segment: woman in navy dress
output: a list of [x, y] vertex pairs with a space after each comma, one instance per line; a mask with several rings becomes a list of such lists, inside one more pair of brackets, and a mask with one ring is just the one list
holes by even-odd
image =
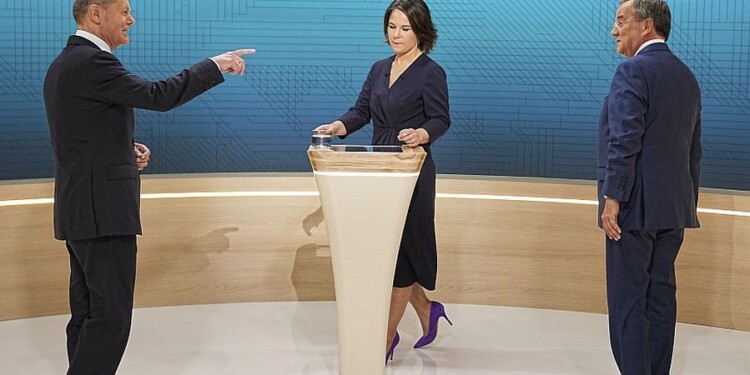
[[401, 241], [394, 278], [388, 327], [386, 361], [399, 341], [397, 329], [408, 302], [412, 304], [419, 317], [425, 335], [413, 346], [419, 348], [433, 341], [437, 333], [437, 324], [440, 317], [447, 318], [442, 304], [428, 299], [424, 290], [435, 290], [437, 258], [434, 223], [435, 201], [435, 168], [429, 147], [447, 131], [450, 125], [449, 105], [446, 75], [443, 69], [427, 55], [433, 47], [437, 38], [437, 32], [433, 25], [427, 5], [421, 0], [395, 0], [387, 9], [384, 18], [384, 34], [395, 55], [377, 62], [371, 68], [354, 107], [333, 123], [319, 127], [342, 137], [360, 129], [372, 121], [374, 127], [372, 145], [406, 145], [411, 147], [422, 146], [427, 154], [411, 200]]

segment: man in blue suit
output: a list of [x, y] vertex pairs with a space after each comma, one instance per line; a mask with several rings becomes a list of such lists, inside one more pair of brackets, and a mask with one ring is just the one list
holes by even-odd
[[622, 375], [655, 375], [670, 374], [676, 319], [676, 286], [674, 264], [684, 236], [684, 228], [695, 228], [699, 226], [696, 213], [701, 159], [701, 101], [698, 83], [689, 68], [672, 53], [666, 43], [670, 33], [671, 13], [664, 0], [621, 0], [611, 34], [616, 39], [617, 53], [630, 58], [617, 67], [599, 121], [598, 183], [600, 224], [606, 235], [607, 294], [611, 344], [614, 357]]

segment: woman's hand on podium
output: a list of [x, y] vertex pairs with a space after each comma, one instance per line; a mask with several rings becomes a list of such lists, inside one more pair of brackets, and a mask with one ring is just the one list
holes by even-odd
[[316, 128], [315, 127], [315, 131], [320, 132], [329, 132], [333, 136], [343, 136], [347, 134], [347, 130], [342, 122], [338, 120], [332, 123], [321, 125]]
[[421, 128], [416, 129], [409, 128], [400, 130], [398, 136], [398, 140], [404, 142], [407, 146], [411, 147], [415, 147], [424, 144], [428, 143], [430, 139], [429, 133], [425, 129]]

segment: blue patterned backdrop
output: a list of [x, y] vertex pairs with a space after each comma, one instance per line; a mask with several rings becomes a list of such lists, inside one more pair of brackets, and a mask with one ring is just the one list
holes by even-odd
[[[305, 154], [311, 128], [334, 119], [352, 105], [371, 64], [391, 53], [382, 36], [382, 15], [388, 0], [285, 1], [281, 0], [130, 0], [137, 22], [131, 30], [131, 44], [115, 51], [130, 71], [151, 79], [164, 79], [202, 58], [237, 48], [257, 48], [258, 54], [249, 58], [246, 77], [227, 77], [227, 82], [179, 109], [165, 114], [137, 110], [137, 140], [149, 145], [154, 155], [148, 173], [223, 172], [302, 172], [311, 170]], [[594, 179], [597, 119], [613, 70], [621, 60], [609, 35], [617, 0], [520, 1], [502, 0], [430, 0], [430, 6], [441, 36], [432, 57], [444, 67], [449, 78], [453, 127], [434, 147], [438, 173], [551, 177]], [[673, 30], [669, 45], [696, 72], [703, 91], [704, 151], [703, 186], [750, 190], [750, 0], [672, 0]], [[52, 161], [42, 97], [42, 85], [46, 69], [75, 28], [70, 11], [72, 0], [0, 0], [0, 179], [51, 177]], [[368, 143], [371, 132], [367, 129], [346, 142]]]

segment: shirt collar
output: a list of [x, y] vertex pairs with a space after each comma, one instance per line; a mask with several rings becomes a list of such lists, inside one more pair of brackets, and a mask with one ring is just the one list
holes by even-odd
[[634, 56], [638, 56], [636, 55], [640, 52], [646, 47], [653, 44], [660, 43], [666, 43], [666, 41], [664, 39], [660, 38], [656, 38], [645, 42], [641, 45]]
[[86, 39], [90, 41], [96, 45], [102, 50], [107, 52], [112, 53], [111, 49], [107, 43], [97, 36], [89, 32], [80, 29], [76, 31], [75, 35]]

